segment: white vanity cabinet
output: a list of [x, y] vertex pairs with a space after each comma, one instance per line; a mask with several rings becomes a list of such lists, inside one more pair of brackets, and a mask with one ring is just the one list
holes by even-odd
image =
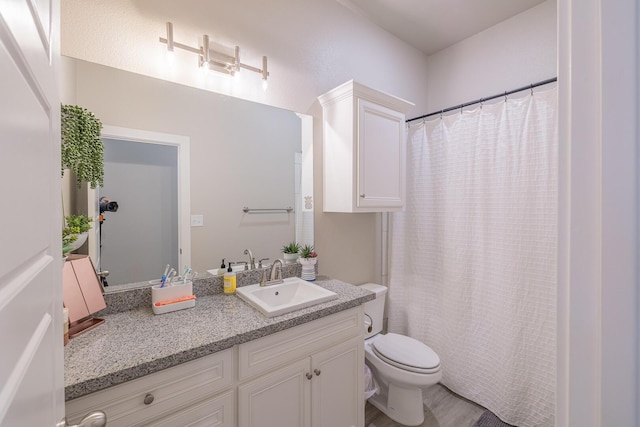
[[325, 318], [289, 329], [239, 346], [238, 372], [239, 376], [238, 397], [238, 427], [361, 427], [364, 423], [364, 329], [363, 308], [361, 306]]
[[108, 427], [157, 426], [177, 426], [181, 425], [235, 427], [235, 402], [233, 386], [234, 369], [233, 364], [233, 349], [228, 349], [115, 386], [69, 401], [66, 405], [66, 417], [69, 424], [76, 424], [88, 413], [99, 409], [106, 413]]
[[405, 164], [406, 160], [405, 121], [405, 114], [413, 104], [400, 98], [371, 89], [352, 80], [318, 97], [323, 109], [323, 212], [381, 212], [402, 210], [405, 202]]
[[68, 401], [66, 405], [66, 417], [69, 424], [76, 424], [88, 413], [98, 410], [106, 412], [108, 427], [157, 426], [209, 426], [232, 427], [240, 426], [289, 427], [364, 427], [364, 305], [356, 307], [265, 336], [246, 343]]

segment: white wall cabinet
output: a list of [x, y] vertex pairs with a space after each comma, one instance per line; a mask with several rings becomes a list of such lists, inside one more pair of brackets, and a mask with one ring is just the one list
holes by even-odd
[[375, 212], [398, 211], [403, 209], [405, 200], [405, 165], [406, 161], [405, 114], [413, 104], [400, 98], [371, 89], [352, 80], [318, 97], [323, 109], [323, 212]]

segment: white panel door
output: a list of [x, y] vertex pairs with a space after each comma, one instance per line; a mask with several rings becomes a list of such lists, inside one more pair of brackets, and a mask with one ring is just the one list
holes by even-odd
[[0, 120], [0, 194], [2, 198], [0, 216], [0, 362], [0, 426], [54, 426], [64, 415], [62, 320], [61, 187], [60, 158], [60, 104], [57, 84], [59, 56], [59, 5], [57, 0], [23, 1], [4, 1], [0, 2]]

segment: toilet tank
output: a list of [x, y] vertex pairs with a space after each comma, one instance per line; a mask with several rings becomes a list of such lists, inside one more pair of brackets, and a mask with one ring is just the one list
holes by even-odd
[[[361, 285], [361, 287], [376, 293], [376, 298], [364, 304], [365, 318], [365, 339], [382, 332], [383, 326], [383, 320], [385, 300], [387, 289], [385, 286], [371, 283]], [[372, 330], [368, 330], [370, 326]]]

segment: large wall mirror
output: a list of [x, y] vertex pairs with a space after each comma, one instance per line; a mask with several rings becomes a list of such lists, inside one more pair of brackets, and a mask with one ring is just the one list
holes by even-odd
[[[223, 258], [227, 261], [249, 261], [244, 249], [250, 249], [255, 258], [280, 258], [282, 246], [293, 240], [313, 244], [313, 197], [312, 120], [310, 116], [71, 58], [63, 58], [64, 79], [72, 84], [74, 103], [92, 111], [112, 134], [105, 138], [105, 186], [97, 193], [119, 203], [118, 212], [104, 212], [105, 220], [101, 227], [100, 267], [110, 271], [107, 291], [117, 290], [120, 284], [148, 281], [159, 277], [168, 263], [181, 270], [178, 259], [179, 248], [164, 249], [179, 240], [175, 235], [182, 233], [178, 221], [187, 221], [186, 233], [190, 233], [190, 266], [199, 273], [219, 266]], [[185, 141], [188, 153], [188, 214], [181, 214], [176, 194], [179, 190], [180, 163], [178, 159], [179, 144], [165, 143], [175, 139]], [[116, 136], [120, 133], [140, 132], [144, 135], [159, 135], [157, 143]], [[141, 243], [153, 244], [154, 248], [145, 248]]]

